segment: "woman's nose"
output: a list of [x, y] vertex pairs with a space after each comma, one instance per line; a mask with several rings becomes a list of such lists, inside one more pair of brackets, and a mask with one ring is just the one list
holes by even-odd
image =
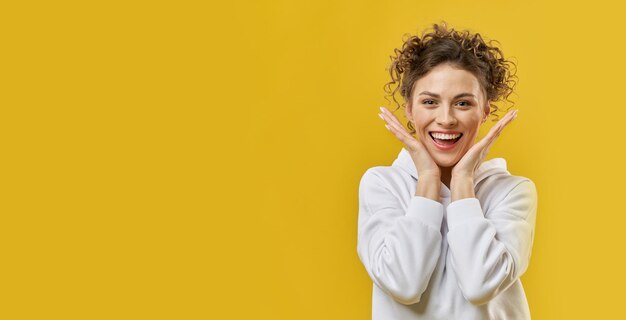
[[[436, 121], [439, 125], [446, 127], [454, 126], [457, 122], [457, 120], [452, 111], [448, 109], [449, 110], [442, 110], [442, 112], [437, 116]], [[446, 109], [448, 108], [443, 108]]]

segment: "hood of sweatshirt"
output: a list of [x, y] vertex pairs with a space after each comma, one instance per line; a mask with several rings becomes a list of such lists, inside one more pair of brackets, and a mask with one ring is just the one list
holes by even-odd
[[[474, 177], [474, 188], [481, 181], [490, 176], [498, 174], [505, 174], [510, 175], [507, 169], [507, 164], [505, 158], [494, 158], [483, 162], [476, 170]], [[417, 179], [418, 177], [417, 171], [414, 163], [408, 151], [403, 147], [398, 156], [393, 162], [392, 165], [400, 168], [409, 173], [413, 178]], [[444, 191], [444, 195], [449, 195], [449, 189], [441, 182], [442, 190]]]

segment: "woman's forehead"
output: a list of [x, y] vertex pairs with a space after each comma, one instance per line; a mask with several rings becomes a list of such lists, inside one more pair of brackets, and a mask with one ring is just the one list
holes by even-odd
[[471, 72], [461, 69], [445, 66], [437, 67], [416, 81], [413, 93], [417, 95], [424, 91], [442, 96], [443, 97], [449, 96], [453, 97], [461, 93], [471, 93], [477, 96], [481, 93], [481, 88], [480, 83], [476, 77]]

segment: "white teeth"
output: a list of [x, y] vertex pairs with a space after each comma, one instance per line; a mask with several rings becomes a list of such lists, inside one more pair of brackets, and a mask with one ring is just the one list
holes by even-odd
[[432, 132], [431, 134], [434, 138], [444, 140], [452, 140], [457, 138], [461, 136], [461, 134], [445, 134]]

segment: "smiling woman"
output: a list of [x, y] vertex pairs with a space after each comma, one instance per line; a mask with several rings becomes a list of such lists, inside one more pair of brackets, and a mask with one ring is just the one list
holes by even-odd
[[[358, 255], [373, 283], [372, 319], [530, 319], [530, 310], [520, 278], [528, 268], [533, 242], [537, 202], [536, 187], [529, 178], [509, 174], [504, 157], [484, 161], [491, 146], [503, 130], [518, 115], [515, 109], [502, 117], [480, 141], [475, 142], [481, 125], [492, 115], [497, 118], [496, 101], [507, 99], [515, 83], [509, 70], [514, 65], [502, 57], [502, 51], [490, 42], [485, 43], [480, 35], [449, 29], [445, 23], [435, 24], [432, 32], [410, 37], [392, 59], [390, 71], [392, 81], [385, 85], [385, 89], [404, 110], [408, 122], [408, 132], [392, 112], [381, 106], [381, 116], [388, 130], [405, 145], [391, 166], [379, 166], [368, 169], [361, 179], [359, 188]], [[394, 95], [399, 90], [404, 102], [399, 104]]]
[[[471, 73], [451, 63], [447, 62], [438, 65], [421, 78], [415, 82], [413, 93], [405, 109], [409, 124], [415, 126], [415, 131], [420, 139], [425, 143], [426, 148], [443, 172], [457, 163], [473, 144], [481, 124], [485, 122], [489, 114], [489, 106], [478, 79]], [[448, 185], [449, 181], [443, 181]]]

